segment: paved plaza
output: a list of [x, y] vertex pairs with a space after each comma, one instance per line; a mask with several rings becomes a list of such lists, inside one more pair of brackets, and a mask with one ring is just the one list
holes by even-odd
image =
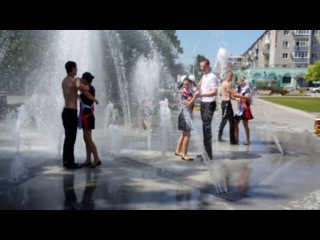
[[[320, 173], [319, 153], [320, 139], [312, 134], [315, 115], [266, 102], [255, 98], [252, 106], [253, 120], [249, 122], [251, 133], [251, 145], [244, 145], [245, 135], [242, 123], [240, 121], [240, 145], [229, 145], [229, 124], [226, 125], [223, 136], [226, 142], [213, 141], [214, 161], [200, 161], [196, 156], [202, 152], [202, 124], [199, 111], [194, 111], [195, 131], [192, 135], [188, 154], [196, 159], [191, 162], [184, 161], [173, 154], [180, 134], [177, 128], [177, 120], [178, 112], [171, 112], [172, 130], [164, 139], [160, 128], [154, 128], [150, 139], [145, 132], [122, 131], [121, 145], [116, 154], [106, 150], [106, 145], [111, 143], [103, 140], [103, 131], [98, 129], [93, 132], [93, 138], [101, 155], [102, 165], [93, 169], [87, 168], [75, 170], [67, 170], [63, 168], [59, 152], [34, 132], [26, 137], [24, 144], [17, 154], [6, 122], [0, 120], [0, 210], [7, 210], [133, 210], [217, 210], [314, 209], [320, 209]], [[75, 153], [77, 163], [85, 159], [85, 152], [80, 150], [83, 146], [82, 134], [79, 130]], [[12, 178], [15, 164], [24, 164], [25, 177], [16, 181]], [[220, 119], [215, 117], [213, 127], [215, 133]], [[237, 103], [233, 101], [234, 109]], [[164, 142], [166, 148], [163, 152]]]

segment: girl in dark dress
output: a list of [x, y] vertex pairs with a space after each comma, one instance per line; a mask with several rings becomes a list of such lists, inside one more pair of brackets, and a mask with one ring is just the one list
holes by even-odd
[[[88, 91], [82, 91], [79, 97], [80, 103], [80, 108], [78, 126], [81, 129], [83, 129], [83, 136], [86, 146], [86, 155], [87, 153], [86, 161], [81, 165], [86, 166], [93, 168], [97, 166], [102, 165], [98, 155], [96, 146], [92, 139], [92, 130], [95, 129], [94, 105], [94, 102], [98, 103], [95, 98], [95, 88], [91, 84], [94, 77], [88, 71], [82, 75], [81, 82], [84, 85], [88, 86]], [[91, 162], [91, 154], [93, 154], [94, 158], [93, 164]]]
[[[178, 141], [175, 153], [176, 156], [181, 156], [182, 160], [189, 161], [194, 160], [188, 156], [187, 157], [188, 146], [191, 135], [191, 131], [193, 128], [193, 114], [194, 102], [198, 95], [199, 95], [199, 91], [193, 92], [192, 85], [196, 85], [193, 81], [186, 77], [178, 88], [184, 87], [181, 92], [180, 103], [181, 109], [178, 120], [178, 129], [182, 131], [182, 133]], [[182, 147], [182, 152], [181, 150]]]

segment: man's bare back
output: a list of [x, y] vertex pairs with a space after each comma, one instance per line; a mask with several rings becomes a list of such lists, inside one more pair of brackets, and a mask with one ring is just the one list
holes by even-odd
[[63, 94], [65, 102], [65, 108], [74, 109], [78, 110], [77, 109], [77, 92], [76, 83], [75, 85], [76, 80], [75, 78], [71, 76], [67, 76], [62, 82], [62, 86]]

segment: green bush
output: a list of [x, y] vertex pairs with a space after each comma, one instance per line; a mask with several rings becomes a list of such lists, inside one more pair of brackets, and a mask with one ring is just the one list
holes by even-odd
[[289, 93], [286, 89], [280, 88], [271, 88], [271, 90], [270, 95], [275, 94], [273, 93], [278, 94], [285, 95]]

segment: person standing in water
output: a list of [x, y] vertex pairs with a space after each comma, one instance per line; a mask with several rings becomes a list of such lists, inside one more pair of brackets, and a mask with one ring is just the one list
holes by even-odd
[[[95, 88], [91, 84], [94, 77], [90, 72], [86, 72], [82, 75], [82, 79], [78, 79], [76, 85], [78, 86], [82, 84], [86, 86], [88, 91], [82, 91], [79, 97], [80, 103], [80, 109], [78, 127], [83, 130], [83, 138], [85, 142], [86, 146], [86, 159], [82, 166], [88, 166], [92, 168], [102, 165], [98, 155], [96, 146], [92, 139], [92, 130], [95, 129], [94, 105], [95, 97]], [[93, 164], [91, 161], [91, 154], [93, 154], [94, 158]]]
[[62, 84], [62, 90], [65, 104], [62, 113], [62, 119], [63, 125], [65, 132], [65, 138], [63, 148], [63, 166], [68, 169], [77, 169], [82, 167], [82, 165], [78, 163], [75, 163], [74, 154], [74, 147], [76, 139], [77, 131], [78, 118], [77, 113], [77, 99], [78, 95], [77, 94], [78, 90], [82, 90], [86, 89], [81, 85], [77, 86], [76, 85], [77, 65], [74, 61], [68, 61], [65, 65], [66, 73], [67, 71], [67, 76], [63, 79]]
[[[193, 92], [192, 87], [193, 83], [194, 85], [196, 84], [187, 77], [185, 77], [179, 88], [183, 87], [183, 91], [181, 93], [181, 98], [180, 102], [181, 110], [178, 119], [178, 129], [182, 131], [182, 133], [178, 141], [175, 153], [176, 156], [181, 156], [182, 160], [189, 161], [194, 160], [187, 155], [189, 142], [191, 136], [191, 132], [193, 129], [193, 116], [194, 100], [199, 96], [199, 91]], [[181, 150], [182, 147], [182, 152]]]
[[238, 108], [234, 118], [235, 122], [235, 140], [238, 144], [239, 140], [239, 123], [242, 119], [245, 130], [246, 136], [246, 140], [243, 145], [250, 145], [250, 131], [248, 123], [249, 120], [253, 119], [253, 115], [252, 115], [250, 107], [251, 103], [251, 95], [250, 90], [248, 86], [245, 86], [244, 80], [242, 77], [239, 81], [239, 85], [241, 86], [241, 90], [240, 94], [244, 96], [247, 96], [247, 99], [239, 99], [238, 102]]
[[233, 73], [230, 71], [226, 73], [226, 78], [221, 85], [221, 102], [222, 116], [222, 120], [219, 127], [218, 137], [218, 141], [221, 142], [225, 142], [222, 138], [223, 130], [228, 120], [229, 122], [230, 144], [235, 145], [233, 144], [238, 144], [235, 139], [234, 122], [234, 114], [231, 101], [231, 98], [238, 98], [247, 100], [250, 98], [247, 96], [243, 96], [234, 92], [231, 83], [233, 77]]
[[[203, 124], [203, 136], [204, 148], [207, 155], [210, 160], [214, 159], [213, 158], [212, 149], [212, 123], [214, 111], [216, 110], [216, 97], [218, 90], [218, 79], [215, 74], [211, 71], [209, 59], [205, 59], [200, 62], [200, 68], [203, 73], [203, 75], [198, 85], [198, 88], [200, 92], [199, 97], [201, 97], [201, 106], [200, 104], [201, 117]], [[203, 160], [203, 157], [200, 158]]]

